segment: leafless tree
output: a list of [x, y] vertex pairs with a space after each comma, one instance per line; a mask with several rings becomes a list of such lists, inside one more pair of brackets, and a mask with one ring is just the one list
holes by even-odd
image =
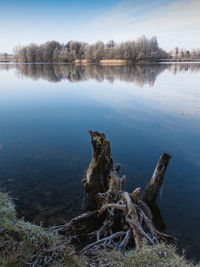
[[129, 41], [120, 43], [116, 43], [112, 40], [105, 44], [103, 42], [99, 41], [93, 44], [89, 44], [82, 42], [74, 41], [70, 41], [65, 44], [61, 44], [55, 41], [47, 42], [38, 46], [33, 44], [15, 49], [15, 58], [20, 62], [72, 62], [78, 59], [86, 59], [92, 62], [98, 62], [103, 59], [122, 59], [130, 61], [147, 60], [152, 61], [157, 60], [161, 58], [166, 58], [171, 57], [175, 58], [188, 56], [195, 57], [200, 57], [200, 53], [199, 50], [194, 50], [190, 52], [176, 48], [167, 54], [164, 50], [159, 47], [157, 39], [155, 36], [149, 39], [144, 36], [142, 36], [133, 41]]

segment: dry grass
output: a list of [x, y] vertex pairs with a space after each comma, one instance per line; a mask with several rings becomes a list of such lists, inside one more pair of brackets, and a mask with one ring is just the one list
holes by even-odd
[[[71, 267], [96, 266], [98, 265], [89, 265], [89, 260], [85, 258], [84, 262], [77, 256], [66, 238], [57, 234], [53, 229], [48, 229], [26, 222], [22, 219], [17, 219], [14, 206], [11, 200], [7, 194], [0, 192], [0, 266], [5, 267], [45, 266], [56, 267]], [[145, 244], [140, 251], [132, 250], [123, 254], [118, 251], [103, 251], [99, 252], [99, 262], [98, 266], [120, 267], [200, 267], [200, 264], [195, 265], [186, 261], [184, 257], [177, 254], [175, 247], [164, 244], [160, 244], [156, 246], [149, 246]]]
[[110, 267], [143, 267], [200, 267], [200, 264], [195, 265], [192, 263], [187, 261], [184, 257], [184, 255], [180, 256], [176, 251], [175, 247], [171, 245], [167, 245], [163, 243], [155, 246], [149, 246], [145, 244], [142, 249], [138, 251], [134, 250], [129, 251], [124, 254], [118, 251], [108, 252], [104, 251], [101, 253], [100, 260], [101, 263], [100, 266], [105, 266], [106, 263]]
[[127, 60], [115, 59], [103, 59], [105, 60], [100, 60], [100, 64], [113, 65], [113, 64], [116, 65], [116, 64], [119, 65], [117, 64], [121, 65], [122, 63], [122, 65], [131, 62]]
[[78, 59], [74, 60], [74, 63], [90, 63], [90, 61], [86, 59]]
[[20, 220], [16, 218], [15, 209], [13, 204], [8, 195], [0, 192], [0, 266], [18, 267], [29, 266], [27, 265], [34, 266], [66, 266], [66, 267], [70, 266], [74, 267], [83, 266], [80, 260], [75, 254], [68, 241], [65, 237], [59, 235], [51, 229], [46, 229], [41, 226], [34, 225], [21, 219]]

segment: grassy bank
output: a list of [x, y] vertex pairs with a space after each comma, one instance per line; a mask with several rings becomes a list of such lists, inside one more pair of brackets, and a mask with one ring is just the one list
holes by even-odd
[[131, 250], [124, 254], [117, 252], [111, 252], [107, 255], [105, 252], [101, 254], [101, 261], [102, 267], [105, 263], [109, 263], [109, 267], [116, 267], [114, 266], [123, 267], [200, 267], [200, 263], [196, 265], [192, 263], [187, 261], [183, 256], [177, 255], [176, 248], [170, 245], [168, 245], [164, 244], [159, 244], [155, 246], [149, 246], [144, 244], [141, 250], [137, 251], [135, 250]]
[[69, 266], [75, 267], [82, 266], [82, 263], [76, 255], [66, 239], [50, 229], [46, 229], [41, 226], [37, 226], [28, 222], [26, 222], [22, 219], [17, 219], [15, 209], [13, 204], [8, 195], [5, 193], [0, 192], [0, 266], [18, 267], [27, 266], [64, 266], [68, 267]]
[[100, 60], [100, 62], [98, 63], [105, 65], [103, 64], [108, 65], [121, 65], [129, 63], [133, 63], [129, 60], [125, 60], [117, 59], [103, 59], [105, 60]]
[[[165, 59], [147, 60], [141, 60], [133, 61], [129, 60], [115, 59], [105, 59], [101, 60], [98, 62], [93, 62], [89, 60], [85, 59], [77, 59], [72, 63], [78, 64], [82, 63], [80, 64], [97, 63], [103, 65], [116, 65], [133, 64], [140, 64], [151, 63], [155, 63], [160, 62], [158, 63], [167, 62], [171, 63], [186, 62], [200, 62], [200, 59], [185, 58], [181, 58], [179, 59]], [[60, 63], [62, 63], [61, 61]]]
[[[31, 266], [70, 267], [88, 266], [88, 259], [82, 260], [76, 255], [66, 238], [58, 234], [52, 229], [46, 229], [42, 226], [38, 226], [17, 218], [13, 203], [7, 194], [0, 192], [0, 266], [19, 267]], [[98, 266], [108, 266], [112, 267], [116, 266], [123, 267], [192, 267], [196, 266], [200, 267], [200, 265], [195, 265], [186, 261], [183, 256], [178, 255], [174, 247], [163, 244], [159, 244], [159, 245], [152, 247], [145, 245], [143, 247], [140, 251], [132, 250], [124, 254], [117, 251], [106, 252], [108, 251], [101, 251], [99, 255], [99, 262]]]
[[177, 59], [161, 59], [156, 61], [159, 62], [173, 62], [171, 63], [175, 62], [173, 63], [180, 62], [200, 62], [200, 59], [188, 58], [181, 58]]

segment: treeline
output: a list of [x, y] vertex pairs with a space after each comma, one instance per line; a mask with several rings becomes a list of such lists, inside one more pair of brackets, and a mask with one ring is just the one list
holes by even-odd
[[4, 62], [9, 61], [10, 61], [14, 59], [13, 55], [12, 54], [4, 53], [0, 53], [0, 61], [6, 61]]
[[195, 59], [200, 59], [200, 49], [196, 48], [198, 49], [193, 49], [189, 50], [185, 49], [181, 49], [177, 47], [174, 48], [174, 49], [169, 52], [169, 56], [174, 59], [180, 59], [185, 58], [190, 59], [188, 58]]
[[90, 62], [98, 62], [104, 59], [113, 59], [117, 60], [119, 59], [131, 61], [137, 61], [144, 60], [153, 61], [164, 58], [168, 58], [168, 54], [164, 50], [159, 47], [158, 42], [156, 36], [149, 39], [143, 36], [134, 41], [129, 41], [120, 43], [116, 43], [112, 40], [105, 44], [103, 42], [99, 41], [93, 44], [89, 44], [82, 42], [74, 41], [70, 41], [65, 44], [61, 44], [56, 41], [50, 41], [40, 45], [32, 44], [22, 47], [15, 48], [14, 54], [16, 61], [21, 62], [39, 62], [43, 63], [58, 62], [73, 62], [76, 60], [86, 60]]

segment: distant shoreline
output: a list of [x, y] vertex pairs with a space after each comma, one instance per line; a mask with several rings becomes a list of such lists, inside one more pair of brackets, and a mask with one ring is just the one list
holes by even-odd
[[82, 65], [87, 64], [91, 64], [110, 65], [116, 65], [135, 64], [140, 64], [159, 63], [171, 63], [190, 62], [200, 62], [200, 59], [183, 58], [181, 59], [166, 59], [148, 60], [140, 60], [136, 61], [124, 60], [118, 59], [120, 60], [114, 59], [107, 59], [101, 60], [98, 62], [94, 62], [84, 59], [78, 59], [73, 62], [54, 62], [56, 61], [52, 62], [23, 62], [11, 60], [0, 60], [0, 63], [15, 63], [36, 64], [59, 64], [57, 63], [62, 64], [68, 63], [71, 64], [80, 64]]

